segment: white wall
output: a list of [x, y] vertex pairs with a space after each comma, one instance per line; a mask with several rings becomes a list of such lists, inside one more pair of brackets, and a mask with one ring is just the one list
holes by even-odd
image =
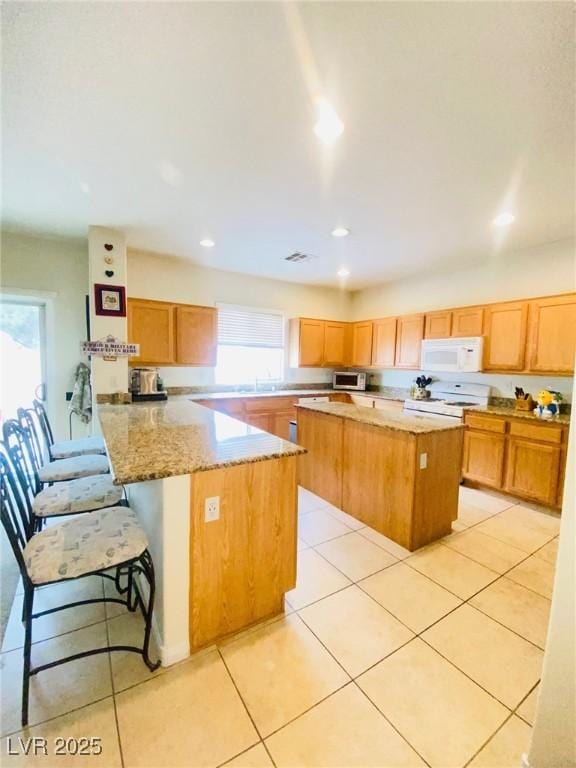
[[[415, 276], [354, 292], [351, 298], [352, 319], [358, 320], [470, 305], [564, 293], [576, 290], [576, 261], [573, 241], [563, 241], [511, 254], [495, 254], [482, 263], [460, 270]], [[560, 391], [571, 400], [572, 380], [566, 377], [537, 377], [509, 373], [502, 375], [497, 374], [435, 375], [435, 378], [490, 384], [494, 396], [514, 397], [514, 386], [521, 386], [527, 391], [534, 393], [543, 387], [550, 387]], [[383, 370], [376, 379], [385, 386], [409, 387], [419, 371]]]
[[[182, 259], [128, 249], [128, 295], [133, 297], [205, 305], [209, 306], [219, 302], [282, 310], [288, 318], [301, 316], [340, 320], [348, 320], [350, 312], [350, 294], [342, 290], [272, 280], [196, 266]], [[166, 386], [208, 385], [214, 383], [214, 370], [210, 368], [191, 368], [170, 367], [160, 369]], [[296, 382], [318, 382], [331, 380], [331, 372], [324, 369], [286, 369], [285, 380]]]
[[[48, 400], [49, 412], [57, 440], [68, 438], [68, 409], [64, 393], [73, 387], [73, 374], [77, 363], [83, 360], [80, 351], [80, 342], [86, 338], [85, 297], [88, 291], [88, 260], [87, 243], [73, 241], [24, 236], [2, 232], [1, 267], [0, 279], [3, 290], [15, 289], [52, 294], [48, 302], [52, 309], [52, 322], [48, 328], [48, 372]], [[74, 436], [84, 435], [85, 430], [78, 420], [74, 419]]]

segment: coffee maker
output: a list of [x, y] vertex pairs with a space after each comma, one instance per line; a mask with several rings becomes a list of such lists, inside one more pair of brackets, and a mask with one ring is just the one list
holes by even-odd
[[151, 368], [134, 368], [131, 370], [130, 383], [130, 390], [133, 402], [144, 401], [161, 401], [167, 399], [167, 392], [159, 389], [159, 375], [157, 369]]

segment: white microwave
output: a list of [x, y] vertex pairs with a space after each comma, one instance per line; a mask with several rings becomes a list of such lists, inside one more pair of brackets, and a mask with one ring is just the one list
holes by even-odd
[[474, 337], [472, 338], [457, 338], [431, 339], [422, 341], [421, 352], [421, 370], [425, 371], [458, 372], [477, 372], [482, 370], [483, 337]]
[[333, 372], [333, 390], [355, 390], [362, 391], [366, 390], [367, 378], [367, 374], [363, 372], [345, 371], [347, 372]]

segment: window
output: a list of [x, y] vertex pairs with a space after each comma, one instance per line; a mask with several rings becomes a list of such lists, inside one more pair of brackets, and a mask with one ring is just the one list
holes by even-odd
[[281, 381], [283, 377], [284, 351], [284, 319], [281, 313], [268, 310], [261, 310], [222, 304], [218, 306], [218, 357], [216, 371], [216, 383], [229, 385], [254, 384], [258, 381]]

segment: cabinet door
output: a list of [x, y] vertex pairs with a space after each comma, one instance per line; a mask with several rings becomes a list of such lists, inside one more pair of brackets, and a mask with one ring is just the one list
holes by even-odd
[[212, 307], [188, 306], [181, 305], [176, 307], [176, 361], [180, 364], [194, 366], [215, 366], [217, 355], [217, 310]]
[[508, 451], [508, 458], [505, 489], [528, 498], [548, 504], [555, 505], [557, 500], [560, 471], [560, 464], [561, 448], [556, 445], [546, 444], [520, 438], [510, 437]]
[[249, 425], [263, 430], [267, 432], [271, 431], [273, 427], [273, 414], [267, 413], [245, 413], [245, 420]]
[[372, 358], [372, 321], [368, 322], [361, 322], [353, 324], [352, 332], [353, 336], [352, 341], [352, 355], [351, 366], [370, 366]]
[[467, 429], [464, 438], [463, 473], [465, 477], [495, 488], [502, 488], [505, 450], [505, 436], [496, 434]]
[[452, 312], [448, 311], [446, 312], [437, 312], [426, 315], [425, 322], [425, 339], [436, 338], [447, 338], [451, 336], [452, 320]]
[[348, 323], [329, 321], [325, 321], [324, 326], [324, 339], [323, 362], [324, 366], [340, 366], [344, 365], [346, 358], [346, 344], [348, 328]]
[[372, 366], [394, 368], [395, 359], [397, 324], [397, 318], [386, 318], [373, 322], [372, 353]]
[[315, 320], [301, 319], [299, 322], [299, 366], [304, 367], [319, 367], [323, 364], [325, 324], [323, 320]]
[[128, 342], [140, 344], [140, 355], [131, 359], [131, 363], [141, 363], [158, 365], [175, 363], [174, 322], [174, 306], [168, 303], [134, 299], [128, 299], [127, 305], [128, 325]]
[[400, 368], [419, 369], [420, 365], [421, 349], [421, 344], [423, 336], [424, 324], [424, 315], [419, 314], [415, 315], [403, 316], [398, 318], [395, 366]]
[[477, 337], [483, 335], [483, 329], [484, 311], [482, 307], [470, 307], [453, 310], [452, 314], [452, 328], [451, 335], [457, 337]]
[[296, 414], [295, 409], [288, 411], [280, 411], [273, 414], [272, 421], [272, 427], [270, 431], [275, 435], [285, 440], [289, 440], [290, 422], [291, 421], [296, 419]]
[[510, 302], [488, 306], [486, 310], [484, 361], [483, 366], [485, 370], [524, 370], [528, 306], [527, 302]]
[[574, 372], [574, 361], [576, 350], [576, 295], [569, 295], [535, 300], [530, 302], [531, 327], [530, 332], [529, 355], [529, 369], [533, 371], [552, 372], [570, 374]]

